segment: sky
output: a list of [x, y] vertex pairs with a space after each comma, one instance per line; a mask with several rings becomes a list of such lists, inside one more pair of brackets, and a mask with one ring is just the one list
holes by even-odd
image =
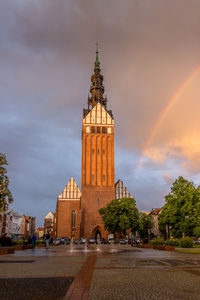
[[0, 23], [0, 153], [6, 154], [9, 165], [7, 169], [14, 201], [10, 207], [17, 211], [36, 217], [38, 226], [43, 224], [44, 216], [50, 211], [55, 211], [57, 198], [64, 188], [70, 178], [74, 177], [80, 188], [81, 170], [81, 133], [82, 109], [86, 108], [91, 76], [93, 72], [96, 48], [95, 43], [99, 42], [99, 55], [109, 109], [112, 109], [115, 120], [115, 180], [122, 179], [135, 200], [139, 209], [148, 211], [153, 208], [162, 206], [173, 182], [179, 175], [200, 185], [200, 83], [200, 0], [89, 0], [1, 0]]

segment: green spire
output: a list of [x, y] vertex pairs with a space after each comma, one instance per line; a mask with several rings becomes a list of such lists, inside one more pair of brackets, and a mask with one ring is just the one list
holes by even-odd
[[100, 64], [98, 54], [99, 53], [98, 50], [98, 44], [97, 42], [96, 55], [95, 68], [95, 69], [100, 70]]

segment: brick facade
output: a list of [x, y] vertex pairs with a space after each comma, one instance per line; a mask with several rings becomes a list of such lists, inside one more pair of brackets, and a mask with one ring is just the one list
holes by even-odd
[[[90, 95], [88, 98], [88, 108], [83, 110], [82, 129], [82, 155], [81, 178], [81, 194], [73, 178], [71, 178], [61, 195], [59, 195], [57, 202], [56, 216], [57, 220], [57, 237], [65, 236], [70, 237], [79, 238], [83, 236], [87, 238], [94, 237], [98, 234], [102, 237], [107, 238], [108, 233], [104, 229], [103, 222], [98, 210], [106, 205], [115, 198], [115, 178], [114, 155], [114, 119], [111, 110], [107, 110], [107, 99], [104, 95], [103, 77], [100, 73], [100, 65], [97, 50], [94, 73], [91, 77]], [[76, 226], [73, 226], [73, 213], [75, 214]]]

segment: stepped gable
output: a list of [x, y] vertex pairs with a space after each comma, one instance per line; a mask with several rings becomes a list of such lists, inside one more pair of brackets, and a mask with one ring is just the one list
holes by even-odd
[[120, 179], [116, 182], [115, 187], [115, 195], [116, 199], [127, 198], [133, 198], [129, 192], [128, 191], [127, 187], [126, 187], [121, 179]]
[[72, 199], [77, 200], [75, 199], [80, 200], [81, 193], [80, 190], [73, 177], [72, 177], [67, 184], [64, 189], [62, 193], [58, 196], [58, 200], [74, 200]]

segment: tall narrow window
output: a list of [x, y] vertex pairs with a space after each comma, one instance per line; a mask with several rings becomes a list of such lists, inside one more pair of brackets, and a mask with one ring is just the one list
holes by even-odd
[[73, 209], [72, 214], [72, 228], [76, 227], [76, 213]]
[[92, 126], [91, 131], [93, 133], [95, 133], [95, 128], [96, 127]]
[[100, 133], [100, 127], [97, 127], [97, 133]]
[[106, 133], [106, 127], [102, 127], [102, 133]]

